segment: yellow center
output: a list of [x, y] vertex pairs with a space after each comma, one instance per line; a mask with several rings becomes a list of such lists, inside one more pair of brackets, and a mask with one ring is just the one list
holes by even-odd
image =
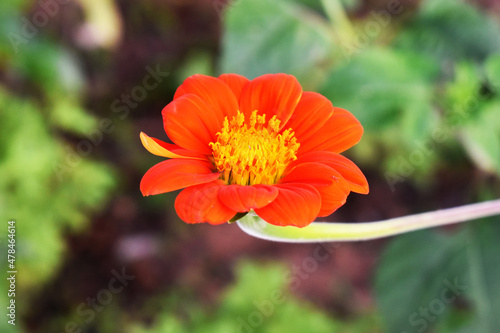
[[288, 129], [279, 133], [280, 121], [274, 115], [266, 124], [265, 115], [257, 115], [257, 111], [253, 111], [248, 122], [245, 122], [245, 115], [239, 111], [229, 122], [227, 116], [224, 120], [222, 131], [217, 133], [217, 141], [209, 144], [213, 151], [214, 163], [221, 175], [221, 179], [228, 184], [250, 185], [257, 184], [274, 184], [281, 178], [286, 167], [290, 162], [296, 159], [296, 153], [299, 146], [292, 130]]

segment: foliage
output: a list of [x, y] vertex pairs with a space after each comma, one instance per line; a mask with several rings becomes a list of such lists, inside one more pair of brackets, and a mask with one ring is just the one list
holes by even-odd
[[315, 19], [312, 13], [292, 2], [256, 0], [256, 1], [241, 0], [235, 2], [233, 6], [228, 9], [225, 21], [226, 26], [220, 70], [224, 72], [233, 72], [252, 78], [266, 73], [283, 72], [295, 75], [303, 82], [314, 81], [321, 72], [321, 64], [327, 60], [333, 46], [330, 42], [326, 21]]
[[[289, 1], [266, 2], [239, 0], [227, 11], [221, 66], [222, 71], [232, 71], [252, 77], [267, 72], [289, 72], [295, 74], [309, 89], [318, 90], [332, 100], [334, 105], [348, 109], [358, 117], [365, 127], [366, 137], [358, 149], [363, 152], [356, 158], [377, 161], [370, 153], [382, 149], [387, 153], [383, 154], [387, 176], [401, 178], [402, 163], [407, 162], [422, 145], [430, 146], [424, 159], [415, 162], [409, 161], [412, 171], [408, 178], [422, 180], [416, 177], [431, 174], [440, 163], [436, 155], [441, 143], [433, 134], [437, 131], [449, 131], [450, 123], [446, 116], [464, 106], [470, 99], [477, 100], [484, 86], [480, 75], [464, 77], [463, 68], [475, 66], [476, 62], [487, 59], [486, 71], [490, 82], [497, 82], [498, 70], [494, 54], [499, 48], [500, 25], [474, 7], [461, 1], [424, 1], [420, 9], [394, 38], [392, 45], [377, 45], [378, 37], [385, 35], [384, 30], [393, 30], [407, 9], [403, 6], [385, 21], [375, 15], [373, 19], [364, 19], [356, 30], [351, 42], [345, 42], [346, 32], [331, 27], [322, 15], [311, 13], [306, 15], [298, 14], [301, 4]], [[498, 140], [497, 125], [490, 123], [486, 114], [480, 122], [452, 124], [451, 135], [455, 141], [463, 128], [469, 139], [460, 142], [480, 168], [498, 173], [496, 144]], [[370, 36], [369, 24], [378, 26], [378, 35]], [[490, 130], [477, 133], [469, 127], [482, 128], [487, 123]], [[447, 93], [448, 103], [442, 103], [443, 89]], [[498, 99], [496, 89], [489, 98]]]
[[[375, 288], [381, 312], [386, 321], [388, 332], [414, 331], [421, 332], [436, 324], [441, 324], [453, 315], [456, 319], [447, 325], [454, 325], [454, 332], [494, 332], [499, 323], [498, 313], [500, 309], [499, 261], [498, 257], [499, 245], [494, 239], [500, 231], [497, 218], [489, 221], [476, 222], [457, 233], [441, 234], [431, 231], [424, 231], [399, 237], [387, 248], [380, 265]], [[458, 312], [465, 304], [472, 313]], [[447, 328], [442, 326], [442, 331]]]
[[[444, 204], [433, 191], [441, 182], [440, 175], [459, 170], [461, 178], [454, 181], [465, 190], [452, 201], [473, 201], [488, 195], [499, 197], [500, 163], [500, 24], [491, 14], [465, 0], [427, 0], [402, 3], [398, 10], [376, 1], [381, 6], [364, 11], [367, 1], [301, 0], [214, 0], [222, 26], [220, 56], [214, 57], [216, 46], [189, 49], [178, 63], [172, 60], [172, 75], [168, 84], [172, 88], [188, 75], [195, 73], [235, 72], [251, 78], [271, 71], [295, 74], [305, 89], [317, 91], [331, 99], [334, 105], [352, 111], [365, 127], [365, 136], [355, 150], [347, 152], [373, 177], [368, 181], [393, 192], [393, 198], [367, 199], [378, 204], [409, 195], [404, 190], [409, 186], [419, 198], [433, 197], [425, 203], [430, 210]], [[130, 181], [117, 173], [125, 160], [134, 181], [144, 170], [138, 140], [127, 133], [115, 133], [117, 156], [105, 160], [99, 136], [100, 120], [88, 111], [90, 92], [108, 106], [117, 96], [105, 96], [91, 85], [114, 71], [122, 92], [132, 90], [119, 80], [127, 76], [134, 58], [146, 53], [152, 59], [170, 63], [170, 53], [193, 42], [177, 37], [178, 30], [187, 25], [192, 37], [199, 22], [184, 20], [189, 12], [184, 2], [141, 2], [143, 11], [130, 10], [128, 1], [119, 3], [121, 17], [100, 21], [111, 34], [121, 18], [127, 35], [119, 52], [101, 49], [83, 54], [72, 38], [75, 31], [66, 29], [63, 14], [51, 17], [49, 26], [29, 38], [17, 39], [24, 24], [21, 18], [30, 17], [42, 2], [11, 0], [0, 2], [0, 174], [0, 221], [17, 220], [16, 262], [19, 267], [17, 300], [19, 321], [33, 303], [29, 302], [48, 284], [53, 283], [61, 265], [69, 255], [66, 236], [84, 230], [91, 218], [105, 208], [114, 187]], [[186, 285], [141, 302], [134, 299], [128, 309], [114, 301], [88, 328], [101, 332], [151, 333], [156, 332], [334, 332], [496, 332], [500, 310], [498, 219], [489, 219], [451, 230], [418, 232], [393, 239], [382, 254], [374, 281], [375, 308], [366, 313], [350, 312], [351, 318], [295, 297], [287, 288], [289, 272], [282, 265], [242, 261], [237, 265], [235, 282], [222, 292], [213, 306], [203, 302]], [[164, 226], [169, 197], [146, 200], [142, 219]], [[42, 313], [52, 316], [43, 325], [66, 323], [76, 313], [49, 309]], [[147, 122], [146, 116], [135, 114], [122, 123], [130, 132]], [[171, 96], [159, 88], [152, 113], [156, 116]], [[342, 22], [343, 13], [324, 10], [325, 3], [342, 3], [348, 20]], [[22, 326], [12, 327], [1, 320], [0, 332], [21, 332]], [[7, 252], [6, 227], [0, 231], [0, 251]], [[167, 244], [166, 255], [179, 255], [178, 243]], [[94, 62], [113, 69], [100, 76]], [[134, 31], [135, 23], [144, 21], [150, 24], [141, 31]], [[8, 303], [7, 293], [0, 293], [0, 304]], [[90, 14], [76, 2], [72, 6]], [[5, 274], [7, 270], [3, 259], [0, 268]], [[2, 276], [2, 291], [8, 281]], [[58, 40], [58, 32], [69, 40]], [[407, 208], [416, 211], [421, 208], [416, 205]], [[133, 155], [128, 161], [120, 156]]]
[[[224, 293], [218, 308], [209, 312], [205, 312], [194, 305], [184, 303], [180, 310], [177, 303], [174, 307], [168, 304], [159, 311], [167, 314], [161, 316], [150, 328], [143, 325], [136, 325], [127, 333], [186, 332], [257, 332], [268, 333], [282, 331], [297, 333], [308, 331], [322, 333], [337, 332], [341, 333], [370, 332], [374, 333], [378, 331], [376, 327], [378, 323], [373, 316], [362, 317], [356, 321], [348, 322], [330, 317], [313, 306], [292, 296], [287, 289], [287, 280], [290, 274], [282, 265], [241, 262], [237, 270], [237, 279], [234, 285], [228, 288]], [[187, 318], [182, 319], [181, 313], [187, 314]], [[158, 301], [169, 302], [161, 299]]]
[[[308, 15], [307, 19], [300, 15], [294, 15], [295, 28], [289, 29], [284, 17], [305, 2], [275, 1], [272, 6], [284, 8], [281, 14], [269, 10], [265, 2], [241, 0], [228, 14], [221, 69], [234, 70], [243, 74], [252, 74], [262, 68], [270, 72], [295, 71], [310, 90], [318, 90], [330, 99], [335, 106], [346, 108], [355, 114], [364, 126], [366, 135], [354, 152], [357, 161], [362, 161], [384, 175], [391, 192], [399, 193], [401, 183], [408, 181], [420, 187], [429, 189], [437, 172], [443, 168], [465, 167], [467, 159], [486, 174], [495, 175], [495, 185], [500, 174], [500, 124], [499, 120], [500, 98], [499, 88], [500, 76], [500, 26], [497, 20], [465, 1], [441, 0], [423, 1], [413, 13], [405, 2], [398, 11], [390, 13], [388, 8], [353, 19], [351, 28], [327, 22], [319, 13]], [[434, 328], [442, 332], [494, 332], [499, 323], [493, 314], [500, 312], [497, 304], [500, 275], [492, 255], [500, 250], [490, 239], [500, 231], [494, 225], [484, 221], [452, 234], [441, 234], [430, 230], [396, 238], [383, 255], [376, 279], [376, 294], [379, 308], [389, 332], [423, 332]], [[306, 55], [311, 48], [305, 42], [301, 50], [295, 53], [293, 47], [312, 26], [330, 31], [323, 34], [331, 38], [314, 41], [321, 57], [314, 61]], [[252, 22], [262, 22], [273, 13], [277, 18], [272, 23], [273, 31], [286, 31], [283, 39], [271, 34], [252, 34]], [[270, 55], [285, 51], [291, 55], [277, 65], [252, 53], [256, 47]], [[452, 297], [442, 291], [457, 280], [467, 288], [450, 303], [441, 297]], [[472, 198], [482, 197], [484, 187], [499, 188], [485, 180], [470, 194]], [[319, 69], [322, 74], [310, 81], [304, 71], [315, 73]], [[243, 19], [250, 7], [252, 1], [252, 19]], [[252, 55], [249, 59], [237, 56], [236, 52]], [[289, 34], [297, 36], [295, 43], [289, 42]], [[425, 313], [433, 310], [439, 314]]]
[[[0, 219], [4, 224], [0, 233], [1, 250], [7, 254], [7, 231], [6, 222], [12, 219], [16, 221], [16, 267], [19, 271], [16, 282], [18, 311], [18, 324], [23, 308], [20, 304], [27, 303], [36, 290], [55, 275], [66, 253], [65, 235], [80, 230], [88, 224], [90, 215], [103, 207], [115, 182], [115, 177], [111, 168], [103, 163], [92, 160], [87, 153], [63, 140], [62, 133], [74, 135], [78, 143], [89, 140], [87, 136], [94, 132], [99, 122], [82, 107], [78, 96], [81, 92], [82, 84], [78, 68], [67, 51], [46, 40], [35, 40], [25, 45], [18, 45], [24, 48], [21, 52], [5, 52], [4, 63], [10, 66], [11, 73], [28, 89], [35, 89], [41, 98], [29, 98], [18, 96], [5, 86], [0, 86], [0, 104], [2, 108], [0, 115], [0, 171], [3, 176], [0, 181]], [[12, 19], [18, 16], [22, 3], [2, 2], [1, 16], [7, 18], [1, 22], [9, 27], [8, 32], [18, 31], [13, 28], [20, 23]], [[10, 40], [0, 40], [0, 50], [5, 51], [13, 47]], [[14, 329], [3, 320], [0, 324], [0, 330], [4, 332]], [[7, 304], [7, 293], [0, 294], [0, 303]], [[7, 271], [6, 261], [2, 260], [0, 264], [3, 274]], [[91, 150], [97, 149], [95, 145], [91, 145]], [[2, 286], [7, 281], [3, 277]]]

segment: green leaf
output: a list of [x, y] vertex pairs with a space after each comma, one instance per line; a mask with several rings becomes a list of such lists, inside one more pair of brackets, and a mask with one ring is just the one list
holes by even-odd
[[[482, 84], [480, 74], [476, 65], [471, 62], [463, 61], [456, 64], [454, 70], [454, 77], [452, 81], [448, 82], [445, 88], [445, 96], [444, 101], [445, 117], [458, 119], [461, 121], [454, 121], [454, 126], [467, 121], [468, 116], [475, 113], [479, 107], [480, 97], [482, 97], [480, 94]], [[460, 117], [455, 117], [464, 114]]]
[[[326, 314], [307, 302], [296, 299], [287, 289], [287, 283], [298, 283], [299, 278], [281, 265], [273, 264], [264, 265], [248, 262], [241, 262], [238, 268], [237, 273], [238, 278], [236, 283], [226, 291], [223, 302], [218, 311], [219, 316], [225, 315], [231, 318], [231, 328], [228, 332], [252, 331], [265, 333], [284, 332], [295, 333], [310, 332], [325, 333], [336, 332], [341, 333], [356, 332], [355, 327], [370, 327], [372, 332], [378, 331], [372, 317], [368, 316], [356, 322], [350, 323], [341, 321]], [[216, 332], [216, 330], [208, 330], [206, 328], [199, 333], [210, 331]]]
[[462, 130], [462, 142], [467, 152], [477, 166], [485, 171], [492, 173], [500, 174], [500, 120], [499, 116], [500, 101], [496, 101], [485, 105], [478, 111], [474, 118], [471, 118], [464, 126]]
[[263, 74], [281, 72], [295, 75], [301, 83], [306, 85], [324, 72], [320, 67], [323, 62], [327, 61], [331, 52], [331, 42], [328, 28], [323, 18], [318, 15], [311, 13], [305, 8], [293, 2], [280, 0], [273, 1], [261, 0], [239, 0], [226, 11], [225, 26], [220, 71], [237, 73], [252, 78]]
[[467, 293], [473, 305], [474, 320], [461, 332], [496, 332], [500, 326], [500, 291], [500, 258], [498, 254], [500, 253], [500, 244], [498, 241], [500, 234], [500, 218], [493, 218], [468, 226], [468, 262], [464, 270], [468, 272], [471, 281]]
[[135, 326], [127, 333], [186, 332], [200, 333], [213, 332], [250, 332], [273, 333], [279, 332], [298, 333], [308, 332], [327, 333], [380, 332], [377, 318], [370, 314], [351, 321], [342, 321], [322, 311], [306, 301], [295, 298], [287, 289], [287, 284], [291, 282], [295, 284], [300, 282], [300, 278], [282, 265], [275, 263], [260, 263], [244, 261], [237, 266], [235, 282], [224, 291], [219, 307], [207, 313], [200, 310], [199, 303], [192, 303], [185, 297], [180, 297], [172, 303], [175, 297], [171, 295], [162, 300], [163, 304], [170, 303], [159, 311], [159, 318], [151, 327]]
[[381, 128], [396, 124], [401, 120], [401, 115], [413, 108], [425, 108], [424, 114], [429, 115], [428, 109], [431, 109], [432, 85], [437, 73], [436, 65], [424, 57], [386, 49], [374, 49], [370, 48], [359, 54], [348, 63], [334, 70], [330, 75], [320, 92], [330, 99], [335, 106], [345, 108], [354, 114], [360, 121], [367, 131], [375, 130], [379, 133]]
[[[441, 332], [458, 332], [462, 333], [485, 332], [495, 332], [500, 324], [500, 264], [500, 244], [498, 240], [500, 233], [499, 218], [490, 219], [471, 223], [459, 232], [447, 235], [429, 231], [410, 234], [396, 238], [387, 248], [383, 254], [376, 278], [375, 291], [379, 308], [387, 326], [388, 332], [423, 332], [438, 325]], [[464, 312], [464, 302], [470, 303], [468, 314]]]
[[[43, 112], [31, 101], [17, 99], [0, 89], [0, 102], [3, 106], [3, 111], [0, 115], [0, 133], [8, 133], [0, 143], [0, 173], [9, 176], [0, 178], [0, 220], [16, 219], [18, 228], [18, 264], [23, 267], [23, 274], [19, 275], [19, 286], [27, 290], [42, 283], [55, 273], [65, 252], [64, 234], [70, 228], [81, 228], [85, 226], [90, 214], [100, 208], [105, 202], [115, 182], [113, 171], [102, 163], [90, 161], [88, 157], [66, 148], [53, 134], [48, 120], [43, 116]], [[0, 229], [0, 235], [5, 234]]]
[[415, 52], [431, 55], [442, 61], [468, 58], [483, 59], [490, 53], [500, 50], [500, 27], [494, 19], [472, 5], [460, 0], [424, 0], [421, 6], [420, 10], [412, 21], [405, 25], [404, 29], [398, 36], [395, 42], [397, 47]]
[[460, 233], [448, 236], [431, 231], [421, 231], [398, 237], [388, 246], [383, 255], [376, 275], [375, 290], [378, 306], [381, 314], [385, 321], [388, 333], [413, 332], [423, 332], [444, 318], [447, 312], [455, 305], [464, 292], [463, 286], [470, 287], [470, 283], [463, 269], [466, 265], [465, 233]]
[[500, 89], [500, 53], [497, 53], [490, 56], [485, 63], [485, 69], [486, 75], [490, 84], [491, 84], [494, 89], [496, 94], [498, 94]]
[[78, 102], [71, 98], [58, 98], [50, 109], [50, 118], [51, 124], [56, 126], [64, 130], [70, 131], [81, 135], [88, 134], [97, 129], [98, 123], [95, 118], [90, 115], [80, 106]]

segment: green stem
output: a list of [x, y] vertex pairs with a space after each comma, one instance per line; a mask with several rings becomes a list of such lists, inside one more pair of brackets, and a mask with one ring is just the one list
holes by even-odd
[[422, 229], [469, 221], [484, 217], [500, 214], [500, 199], [462, 206], [407, 216], [374, 222], [356, 223], [328, 223], [314, 222], [307, 227], [301, 228], [290, 226], [285, 227], [272, 225], [264, 221], [254, 214], [249, 214], [237, 222], [240, 228], [249, 235], [259, 238], [274, 241], [296, 243], [355, 241], [368, 240], [387, 237]]
[[334, 31], [339, 37], [344, 42], [352, 39], [354, 35], [354, 30], [341, 2], [338, 0], [321, 0], [325, 12], [329, 19]]

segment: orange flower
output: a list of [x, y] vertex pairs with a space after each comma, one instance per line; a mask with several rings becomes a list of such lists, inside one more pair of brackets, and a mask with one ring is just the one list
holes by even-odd
[[174, 144], [170, 144], [148, 136], [141, 132], [141, 140], [147, 150], [155, 155], [171, 158], [152, 167], [143, 177], [140, 186], [143, 196], [158, 194], [185, 188], [176, 198], [175, 207], [180, 218], [188, 223], [207, 222], [211, 224], [220, 224], [251, 210], [269, 223], [282, 226], [291, 225], [304, 228], [319, 216], [327, 216], [344, 204], [350, 191], [366, 194], [369, 190], [366, 178], [353, 162], [339, 154], [357, 143], [362, 135], [363, 129], [358, 120], [346, 110], [335, 107], [323, 96], [314, 92], [304, 92], [294, 76], [283, 74], [267, 74], [250, 81], [244, 77], [234, 74], [223, 74], [217, 78], [201, 75], [188, 77], [175, 93], [174, 100], [165, 107], [162, 112], [165, 131]]

